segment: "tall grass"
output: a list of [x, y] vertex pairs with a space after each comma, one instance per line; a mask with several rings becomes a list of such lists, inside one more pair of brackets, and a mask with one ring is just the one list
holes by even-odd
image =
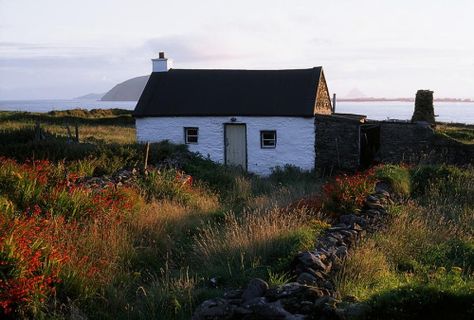
[[252, 211], [237, 215], [231, 212], [226, 214], [222, 222], [205, 226], [195, 238], [193, 254], [210, 276], [217, 277], [228, 283], [244, 284], [251, 277], [258, 275], [265, 277], [268, 268], [280, 272], [287, 265], [297, 252], [309, 249], [314, 246], [317, 235], [325, 227], [324, 223], [311, 225], [309, 213], [303, 209], [297, 209], [289, 212], [278, 208], [262, 211]]
[[[342, 295], [354, 295], [366, 301], [373, 307], [373, 312], [366, 317], [373, 317], [378, 312], [388, 319], [402, 318], [414, 319], [434, 308], [433, 301], [443, 298], [466, 307], [474, 302], [474, 273], [474, 206], [468, 194], [474, 194], [473, 173], [472, 168], [436, 167], [427, 167], [416, 167], [410, 170], [411, 191], [414, 199], [399, 205], [395, 205], [388, 209], [391, 215], [386, 228], [368, 238], [349, 256], [337, 278], [337, 285]], [[474, 311], [450, 309], [454, 318], [467, 319], [466, 314]], [[390, 172], [384, 171], [384, 175], [394, 176], [394, 172], [407, 169], [389, 168]], [[444, 309], [436, 307], [440, 314], [446, 314]], [[414, 303], [419, 307], [414, 309]]]

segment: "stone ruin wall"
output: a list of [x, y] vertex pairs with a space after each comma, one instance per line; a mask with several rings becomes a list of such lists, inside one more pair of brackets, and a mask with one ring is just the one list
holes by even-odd
[[[425, 123], [378, 121], [366, 121], [366, 124], [380, 125], [380, 148], [374, 160], [383, 163], [406, 163], [417, 164], [421, 163], [432, 164], [441, 163], [462, 165], [469, 164], [474, 164], [474, 145], [467, 145], [435, 132], [430, 126]], [[360, 122], [335, 116], [316, 115], [315, 121], [316, 139], [315, 146], [316, 162], [316, 169], [323, 172], [329, 172], [334, 169], [357, 170], [360, 166]]]
[[376, 158], [377, 161], [387, 163], [398, 163], [403, 162], [412, 163], [416, 163], [427, 156], [431, 151], [434, 132], [430, 127], [411, 123], [395, 122], [380, 122], [372, 121], [368, 123], [372, 123], [380, 125], [380, 148]]
[[421, 163], [441, 163], [462, 165], [474, 163], [474, 145], [467, 145], [437, 133], [428, 125], [422, 123], [382, 122], [371, 121], [370, 123], [380, 124], [380, 148], [376, 160], [385, 163], [410, 163], [414, 164]]
[[359, 129], [360, 123], [356, 121], [338, 118], [330, 116], [317, 116], [315, 120], [316, 140], [315, 146], [316, 150], [316, 168], [319, 170], [330, 170], [334, 168], [355, 169], [359, 167], [360, 156], [359, 145]]

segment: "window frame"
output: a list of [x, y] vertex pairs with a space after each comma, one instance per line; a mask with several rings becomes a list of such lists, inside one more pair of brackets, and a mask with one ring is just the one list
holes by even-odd
[[[277, 145], [277, 131], [275, 130], [261, 130], [260, 133], [260, 141], [261, 149], [275, 149]], [[264, 135], [267, 134], [273, 134], [275, 138], [271, 139], [264, 139]], [[274, 141], [274, 144], [272, 145], [266, 145], [265, 146], [264, 141]]]
[[[197, 127], [184, 127], [184, 138], [185, 144], [198, 144], [199, 142], [199, 128]], [[188, 130], [196, 130], [196, 134], [194, 135], [190, 135], [188, 134]], [[196, 142], [193, 142], [189, 141], [189, 137], [194, 137], [196, 138]]]

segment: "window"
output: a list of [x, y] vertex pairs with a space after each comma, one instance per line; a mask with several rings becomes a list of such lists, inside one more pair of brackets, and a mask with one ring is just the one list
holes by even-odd
[[260, 132], [261, 138], [261, 148], [275, 148], [276, 146], [277, 139], [276, 135], [276, 131], [262, 131]]
[[194, 127], [186, 127], [184, 128], [185, 134], [185, 143], [188, 144], [197, 144], [198, 142], [198, 128]]

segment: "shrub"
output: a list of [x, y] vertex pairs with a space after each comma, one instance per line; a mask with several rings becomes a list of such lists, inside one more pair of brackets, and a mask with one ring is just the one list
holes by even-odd
[[323, 190], [326, 202], [326, 208], [333, 211], [345, 213], [359, 210], [362, 206], [367, 195], [374, 191], [375, 179], [373, 171], [369, 171], [362, 173], [358, 173], [350, 176], [346, 174], [341, 175], [336, 177], [334, 181], [328, 183], [323, 186]]
[[49, 295], [54, 294], [56, 285], [60, 282], [59, 274], [68, 258], [65, 248], [53, 246], [56, 223], [62, 224], [60, 221], [54, 222], [39, 217], [41, 211], [36, 207], [32, 217], [8, 219], [4, 216], [0, 216], [0, 315], [7, 315], [14, 314], [24, 317], [37, 316], [43, 312], [43, 306]]
[[133, 202], [137, 202], [138, 198], [136, 193], [131, 190], [110, 188], [101, 190], [94, 190], [83, 186], [77, 183], [78, 175], [68, 172], [63, 164], [55, 165], [47, 161], [34, 161], [20, 164], [12, 160], [0, 158], [0, 192], [4, 194], [3, 198], [12, 203], [17, 210], [29, 212], [33, 206], [38, 206], [43, 212], [53, 215], [63, 215], [66, 219], [85, 218], [93, 218], [108, 212], [131, 211]]

